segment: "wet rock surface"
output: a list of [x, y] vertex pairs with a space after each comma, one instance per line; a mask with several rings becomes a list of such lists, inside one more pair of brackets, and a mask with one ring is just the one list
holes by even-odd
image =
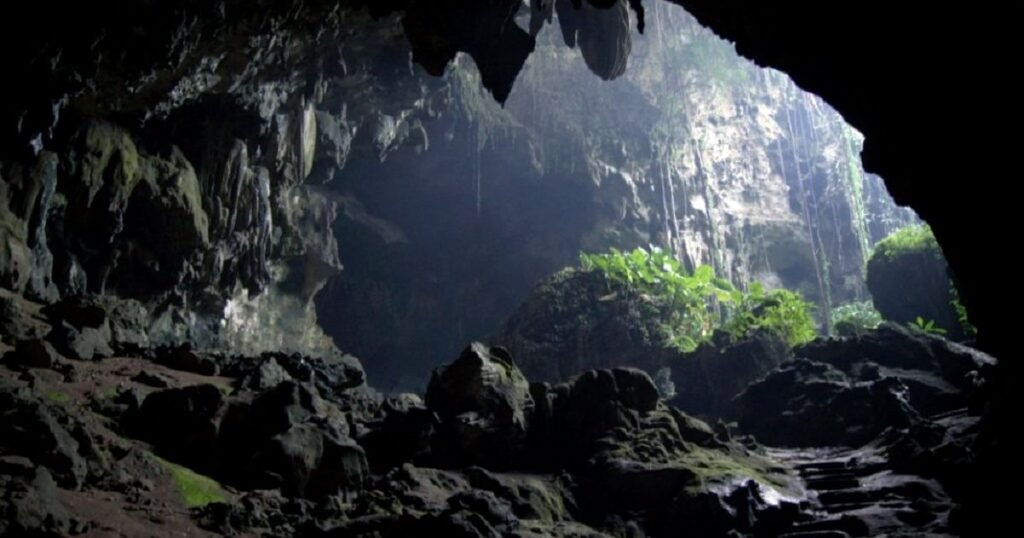
[[[412, 394], [385, 397], [354, 381], [355, 362], [278, 354], [250, 357], [206, 355], [217, 367], [209, 372], [171, 368], [155, 349], [144, 358], [109, 358], [76, 363], [74, 379], [45, 368], [8, 363], [0, 368], [0, 411], [4, 417], [0, 448], [0, 481], [7, 485], [0, 509], [7, 517], [6, 536], [21, 532], [80, 533], [92, 528], [117, 528], [146, 533], [185, 529], [198, 535], [406, 536], [435, 534], [469, 536], [674, 536], [682, 525], [702, 536], [852, 536], [909, 531], [951, 535], [957, 533], [959, 494], [974, 463], [970, 448], [979, 431], [962, 395], [976, 385], [966, 379], [989, 364], [985, 356], [936, 338], [887, 326], [855, 339], [817, 341], [795, 351], [800, 358], [786, 361], [746, 390], [787, 380], [783, 399], [803, 424], [811, 419], [795, 401], [814, 401], [821, 382], [835, 382], [849, 392], [850, 407], [830, 404], [840, 425], [834, 439], [855, 440], [867, 429], [880, 429], [864, 448], [766, 449], [741, 433], [765, 434], [742, 421], [732, 427], [713, 427], [664, 402], [649, 374], [633, 367], [589, 371], [561, 384], [529, 383], [508, 351], [478, 343], [468, 346], [456, 360], [435, 370], [424, 399]], [[867, 370], [876, 390], [891, 389], [885, 379], [947, 379], [948, 391], [930, 400], [909, 396], [902, 421], [864, 422], [864, 402], [851, 379]], [[794, 446], [814, 444], [776, 417], [771, 440]], [[791, 372], [797, 371], [814, 382], [794, 382]], [[919, 398], [927, 412], [910, 411]]]
[[[762, 464], [741, 464], [753, 451], [651, 398], [651, 382], [620, 365], [647, 367], [648, 356], [595, 363], [559, 355], [545, 361], [577, 361], [548, 380], [567, 384], [527, 386], [535, 407], [507, 431], [508, 399], [477, 399], [458, 411], [411, 402], [380, 404], [353, 359], [339, 355], [316, 324], [312, 299], [341, 265], [331, 226], [339, 209], [399, 244], [404, 230], [317, 188], [354, 155], [372, 159], [424, 150], [430, 137], [423, 124], [451, 94], [435, 79], [399, 76], [412, 60], [439, 75], [460, 50], [471, 55], [484, 86], [503, 102], [536, 41], [514, 18], [522, 1], [485, 2], [470, 8], [450, 2], [305, 2], [301, 6], [245, 5], [230, 1], [60, 6], [45, 1], [26, 6], [28, 15], [0, 17], [0, 46], [12, 85], [0, 105], [0, 286], [0, 320], [3, 434], [0, 438], [0, 534], [204, 535], [194, 521], [219, 533], [363, 535], [666, 535], [684, 525], [702, 535], [795, 533], [839, 536], [896, 529], [947, 532], [943, 494], [928, 480], [885, 481], [863, 509], [839, 509], [840, 517], [803, 521], [789, 507], [773, 506]], [[839, 23], [803, 6], [736, 9], [731, 2], [690, 3], [718, 29], [762, 45], [768, 60], [795, 70], [801, 83], [827, 94], [870, 137], [865, 158], [888, 174], [895, 193], [936, 223], [988, 346], [1009, 354], [1015, 334], [1001, 308], [1010, 270], [981, 238], [1008, 227], [991, 189], [919, 189], [919, 177], [1002, 177], [1002, 159], [933, 159], [933, 155], [1013, 155], [987, 147], [991, 136], [951, 137], [948, 121], [944, 91], [978, 97], [974, 103], [1004, 103], [973, 77], [950, 77], [945, 54], [924, 51], [908, 63], [899, 28], [949, 28], [892, 15], [888, 6], [866, 6]], [[853, 445], [881, 429], [889, 466], [956, 485], [969, 473], [973, 430], [956, 405], [975, 413], [986, 399], [959, 375], [963, 361], [938, 358], [919, 346], [897, 359], [830, 360], [843, 349], [827, 347], [769, 374], [789, 398], [785, 405], [759, 409], [786, 432], [790, 406], [809, 420], [823, 420], [805, 405], [810, 400], [837, 404], [843, 441]], [[801, 284], [816, 276], [784, 262], [813, 255], [796, 225], [728, 228], [719, 236], [709, 198], [683, 209], [706, 238], [683, 235], [669, 209], [639, 197], [665, 200], [670, 184], [621, 160], [594, 156], [565, 166], [593, 169], [582, 181], [616, 186], [616, 193], [557, 242], [563, 258], [537, 256], [533, 275], [493, 278], [526, 287], [539, 275], [566, 263], [587, 236], [588, 245], [667, 238], [691, 256], [709, 258], [705, 245], [758, 239], [772, 250], [741, 255]], [[179, 480], [196, 481], [150, 453], [159, 448], [202, 470], [220, 457], [220, 434], [231, 411], [258, 414], [275, 426], [246, 432], [255, 444], [224, 451], [259, 461], [259, 483], [289, 492], [227, 492], [192, 521]], [[580, 48], [586, 65], [605, 78], [620, 76], [632, 38], [624, 2], [558, 2], [533, 5], [539, 22], [558, 4], [564, 38]], [[794, 142], [793, 127], [777, 140], [779, 160], [704, 162], [721, 148], [707, 135], [765, 103], [722, 113], [707, 98], [692, 105], [714, 126], [684, 163], [706, 189], [714, 177], [761, 177], [780, 165], [798, 169], [809, 154]], [[435, 446], [473, 446], [485, 439], [515, 439], [522, 467], [480, 476], [434, 454]], [[199, 436], [177, 439], [131, 429], [141, 413], [198, 426]], [[449, 313], [430, 293], [357, 285], [368, 294], [407, 294], [413, 314]], [[831, 491], [833, 454], [795, 461], [822, 494]], [[815, 123], [815, 103], [782, 91], [782, 114], [804, 126]], [[169, 369], [149, 359], [161, 353], [149, 345], [187, 343], [196, 349]], [[468, 269], [455, 283], [471, 299], [501, 289]], [[478, 180], [475, 202], [454, 228], [465, 229], [502, 210], [482, 205]], [[462, 296], [481, 320], [518, 301], [509, 295], [482, 305]], [[379, 471], [369, 472], [359, 454], [372, 440], [385, 451]], [[462, 319], [441, 319], [450, 335], [433, 349], [465, 340]], [[553, 250], [544, 240], [512, 249], [516, 235], [498, 241], [512, 254]], [[832, 274], [839, 281], [862, 268], [855, 248]], [[600, 487], [619, 487], [635, 496], [619, 505], [594, 494]], [[423, 345], [416, 337], [376, 328], [385, 344]], [[623, 220], [630, 223], [629, 237], [590, 237]], [[519, 161], [544, 165], [541, 146], [528, 143]], [[975, 120], [1000, 114], [972, 114], [958, 132], [985, 133]], [[863, 40], [865, 21], [886, 21], [876, 40]], [[1005, 433], [986, 442], [1009, 455], [1014, 445]], [[410, 272], [423, 271], [425, 256], [405, 251]], [[1001, 394], [1013, 393], [1020, 367], [1012, 366]], [[870, 473], [843, 453], [840, 464], [857, 474]], [[654, 162], [646, 154], [614, 144], [614, 151]], [[104, 302], [103, 319], [79, 299]], [[863, 409], [892, 414], [891, 422], [864, 415]], [[753, 13], [758, 24], [718, 13]], [[1014, 456], [996, 460], [996, 472], [1011, 468]], [[905, 504], [910, 492], [929, 499], [921, 505]], [[409, 450], [395, 450], [390, 439], [411, 440]], [[851, 232], [845, 224], [830, 230], [837, 239]], [[913, 83], [876, 86], [877, 77]], [[566, 205], [556, 202], [551, 213], [564, 219]], [[759, 268], [738, 263], [736, 271], [751, 275]], [[812, 443], [796, 434], [781, 444]], [[480, 137], [465, 144], [480, 156]], [[741, 180], [729, 192], [748, 196]], [[954, 505], [964, 494], [948, 487]], [[353, 39], [350, 28], [370, 28]]]
[[991, 357], [966, 347], [894, 324], [883, 324], [878, 330], [847, 338], [821, 339], [793, 350], [798, 359], [785, 363], [762, 379], [750, 385], [737, 398], [740, 427], [770, 445], [816, 446], [841, 445], [856, 447], [866, 443], [890, 427], [903, 428], [911, 426], [917, 419], [965, 408], [976, 402], [995, 363]]

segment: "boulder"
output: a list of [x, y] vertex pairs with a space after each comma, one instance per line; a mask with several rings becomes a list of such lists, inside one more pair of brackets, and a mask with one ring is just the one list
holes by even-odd
[[955, 307], [952, 302], [955, 298], [953, 286], [945, 258], [933, 236], [930, 240], [914, 248], [884, 248], [885, 239], [869, 259], [866, 266], [866, 283], [875, 307], [884, 319], [903, 325], [914, 322], [918, 317], [935, 322], [936, 326], [946, 331], [946, 336], [954, 340], [961, 340], [966, 337]]
[[609, 294], [609, 285], [604, 275], [596, 271], [564, 270], [543, 281], [500, 327], [491, 341], [509, 349], [526, 377], [532, 381], [557, 383], [566, 381], [589, 370], [622, 367], [637, 367], [653, 375], [678, 353], [665, 347], [663, 330], [660, 325], [666, 313], [660, 311], [658, 306], [640, 297], [623, 293]]
[[[18, 468], [16, 476], [9, 476], [6, 472], [0, 472], [0, 536], [69, 536], [76, 525], [68, 509], [61, 500], [56, 483], [48, 470], [43, 467], [33, 467], [29, 461], [29, 467]], [[12, 470], [12, 465], [7, 465], [9, 458], [4, 457], [0, 462], [0, 466], [6, 471]]]
[[30, 340], [22, 340], [18, 342], [10, 358], [5, 359], [10, 364], [14, 364], [26, 367], [37, 368], [52, 368], [59, 360], [60, 356], [49, 342], [39, 339], [34, 339]]
[[80, 444], [64, 425], [57, 412], [32, 395], [27, 389], [18, 389], [0, 385], [0, 451], [30, 458], [36, 463], [47, 468], [61, 486], [73, 489], [80, 487], [85, 481], [87, 470], [86, 460], [79, 454]]
[[283, 382], [293, 380], [289, 373], [284, 369], [274, 357], [268, 357], [261, 360], [258, 366], [241, 378], [240, 385], [245, 388], [260, 391], [266, 390], [274, 387]]
[[[560, 465], [577, 466], [603, 452], [620, 450], [631, 454], [634, 449], [647, 450], [631, 443], [650, 433], [652, 439], [660, 437], [650, 448], [654, 451], [672, 452], [680, 447], [683, 441], [673, 420], [664, 408], [658, 409], [657, 389], [648, 374], [636, 369], [592, 370], [579, 376], [569, 383], [553, 387], [550, 393], [550, 417], [546, 420], [547, 428], [539, 437], [543, 444], [536, 448], [536, 458]], [[657, 433], [667, 427], [669, 432]]]
[[80, 296], [71, 296], [43, 308], [42, 312], [53, 327], [47, 338], [61, 353], [68, 357], [83, 360], [91, 360], [112, 356], [114, 353], [111, 347], [112, 334], [106, 310], [97, 300]]
[[791, 356], [789, 347], [781, 337], [768, 332], [757, 332], [737, 342], [732, 342], [729, 334], [717, 333], [712, 341], [701, 344], [694, 352], [685, 354], [670, 362], [671, 378], [677, 393], [670, 403], [689, 413], [709, 418], [734, 419], [736, 411], [733, 405], [733, 398], [751, 383], [765, 375]]
[[364, 386], [366, 377], [359, 359], [351, 355], [339, 353], [333, 353], [320, 357], [307, 356], [298, 353], [266, 352], [255, 358], [242, 356], [231, 357], [221, 361], [224, 365], [223, 374], [241, 378], [242, 387], [258, 389], [270, 388], [279, 382], [290, 379], [311, 384], [315, 386], [320, 395], [331, 400], [341, 399], [344, 394], [351, 389]]
[[42, 315], [38, 313], [39, 305], [26, 300], [22, 297], [0, 287], [0, 338], [8, 342], [12, 340], [25, 340], [43, 338], [50, 332], [51, 328]]
[[220, 371], [217, 363], [212, 357], [194, 350], [190, 344], [186, 343], [178, 346], [162, 346], [157, 348], [154, 360], [158, 363], [172, 369], [208, 376], [216, 376]]
[[465, 349], [457, 360], [434, 371], [426, 392], [426, 406], [440, 417], [442, 424], [438, 441], [442, 446], [435, 451], [452, 465], [480, 464], [499, 467], [514, 465], [521, 456], [528, 434], [528, 420], [534, 406], [528, 383], [505, 350], [498, 348], [489, 348], [479, 343], [474, 343]]
[[970, 406], [975, 399], [974, 392], [983, 391], [987, 373], [995, 363], [993, 358], [969, 348], [895, 324], [884, 323], [877, 330], [864, 332], [853, 337], [820, 339], [795, 349], [798, 359], [784, 364], [767, 376], [751, 385], [737, 397], [740, 428], [768, 444], [791, 446], [858, 446], [871, 440], [888, 427], [907, 427], [918, 419]]
[[326, 496], [360, 490], [369, 471], [364, 451], [349, 435], [348, 421], [333, 404], [323, 399], [309, 385], [293, 381], [285, 381], [258, 395], [249, 402], [243, 400], [233, 401], [222, 422], [218, 446], [223, 473], [231, 482], [248, 489], [280, 488], [287, 495], [308, 498], [321, 498]]
[[359, 439], [360, 444], [366, 448], [370, 464], [375, 472], [382, 472], [408, 462], [415, 463], [427, 460], [430, 456], [432, 443], [440, 422], [434, 412], [430, 411], [418, 396], [411, 394], [404, 394], [397, 397], [387, 398], [381, 406], [382, 419], [376, 424], [371, 425], [369, 431]]
[[210, 384], [205, 384], [178, 388], [173, 388], [155, 392], [146, 397], [130, 429], [139, 437], [153, 444], [157, 452], [167, 458], [204, 472], [214, 469], [220, 419], [226, 407], [225, 397], [221, 388]]
[[126, 299], [106, 295], [95, 298], [102, 303], [107, 313], [111, 329], [111, 345], [117, 353], [137, 353], [150, 347], [149, 332], [150, 314], [147, 308], [140, 302], [134, 299]]

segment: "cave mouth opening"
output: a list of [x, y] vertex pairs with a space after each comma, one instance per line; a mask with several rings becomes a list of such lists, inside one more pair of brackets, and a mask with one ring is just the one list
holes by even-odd
[[[237, 9], [236, 2], [152, 2], [131, 10], [121, 3], [75, 8], [74, 17], [1, 18], [37, 31], [27, 41], [1, 31], [16, 93], [0, 102], [0, 488], [0, 535], [67, 535], [110, 527], [124, 535], [258, 534], [332, 536], [552, 535], [737, 536], [967, 534], [979, 520], [968, 510], [1003, 492], [982, 483], [1003, 460], [980, 461], [1013, 445], [993, 433], [994, 358], [977, 351], [936, 239], [911, 212], [898, 208], [857, 159], [863, 139], [818, 98], [801, 92], [782, 74], [755, 68], [669, 3], [614, 0], [513, 1], [349, 3], [325, 0]], [[853, 113], [870, 138], [873, 165], [900, 139]], [[940, 198], [983, 195], [934, 189]]]
[[679, 7], [659, 1], [644, 11], [644, 34], [637, 33], [638, 16], [622, 2], [610, 8], [551, 9], [549, 24], [538, 24], [536, 15], [525, 9], [513, 20], [523, 32], [530, 31], [537, 42], [502, 104], [496, 101], [472, 55], [460, 53], [443, 76], [445, 98], [434, 117], [384, 115], [374, 133], [374, 151], [352, 155], [329, 188], [341, 196], [341, 215], [334, 227], [344, 270], [317, 296], [318, 320], [339, 347], [363, 359], [371, 382], [385, 389], [420, 391], [431, 369], [455, 356], [467, 341], [492, 337], [543, 278], [577, 263], [579, 254], [653, 247], [668, 253], [686, 270], [709, 265], [716, 275], [746, 290], [751, 283], [797, 292], [810, 304], [818, 332], [832, 333], [834, 316], [874, 315], [865, 277], [872, 246], [892, 232], [919, 223], [914, 212], [895, 205], [880, 177], [864, 171], [859, 158], [864, 138], [818, 97], [801, 90], [785, 74], [755, 66]]

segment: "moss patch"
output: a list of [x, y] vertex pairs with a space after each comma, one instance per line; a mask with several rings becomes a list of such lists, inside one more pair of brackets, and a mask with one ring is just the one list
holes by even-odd
[[212, 503], [227, 501], [227, 494], [219, 483], [208, 477], [199, 474], [189, 469], [162, 459], [158, 458], [159, 462], [168, 470], [172, 477], [176, 488], [181, 495], [183, 501], [188, 508], [200, 507]]
[[751, 453], [744, 453], [733, 450], [728, 452], [720, 450], [714, 450], [692, 445], [682, 460], [687, 467], [696, 473], [701, 482], [693, 487], [703, 488], [710, 482], [724, 482], [734, 479], [750, 479], [773, 487], [785, 494], [797, 496], [800, 489], [793, 473], [790, 469], [779, 467], [778, 463]]
[[71, 400], [71, 397], [67, 394], [63, 392], [56, 390], [46, 390], [43, 394], [46, 400], [52, 403], [62, 405], [68, 404]]
[[913, 253], [928, 253], [938, 256], [942, 256], [938, 243], [930, 227], [926, 225], [917, 225], [903, 228], [893, 233], [882, 240], [874, 247], [871, 257], [881, 256], [892, 259], [898, 256]]

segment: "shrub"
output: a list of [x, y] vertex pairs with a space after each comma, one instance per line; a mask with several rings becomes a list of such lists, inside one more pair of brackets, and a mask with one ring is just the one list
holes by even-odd
[[832, 330], [834, 334], [846, 335], [862, 331], [874, 329], [883, 321], [881, 315], [868, 300], [862, 302], [850, 303], [839, 306], [832, 310], [831, 318], [833, 323]]
[[716, 329], [724, 329], [736, 340], [756, 330], [765, 330], [776, 333], [792, 346], [813, 339], [816, 334], [808, 303], [797, 294], [786, 290], [765, 291], [759, 283], [752, 284], [747, 292], [739, 291], [727, 280], [716, 276], [712, 267], [700, 266], [689, 275], [673, 256], [653, 246], [649, 251], [640, 247], [628, 253], [612, 248], [607, 254], [580, 254], [580, 266], [585, 271], [601, 271], [617, 292], [635, 294], [655, 303], [667, 315], [662, 329], [668, 344], [684, 351], [691, 351], [709, 338]]
[[871, 257], [878, 256], [893, 258], [904, 254], [918, 252], [935, 252], [942, 253], [931, 229], [927, 224], [906, 227], [894, 232], [877, 243], [872, 252]]
[[759, 330], [775, 333], [792, 347], [813, 340], [817, 335], [813, 318], [810, 313], [811, 305], [795, 292], [783, 289], [765, 291], [759, 282], [751, 284], [747, 292], [742, 294], [735, 310], [722, 328], [737, 339]]

